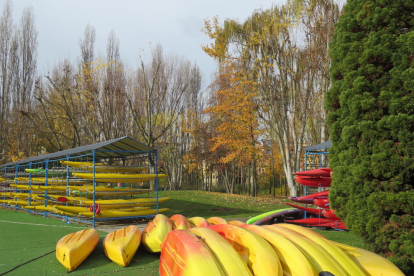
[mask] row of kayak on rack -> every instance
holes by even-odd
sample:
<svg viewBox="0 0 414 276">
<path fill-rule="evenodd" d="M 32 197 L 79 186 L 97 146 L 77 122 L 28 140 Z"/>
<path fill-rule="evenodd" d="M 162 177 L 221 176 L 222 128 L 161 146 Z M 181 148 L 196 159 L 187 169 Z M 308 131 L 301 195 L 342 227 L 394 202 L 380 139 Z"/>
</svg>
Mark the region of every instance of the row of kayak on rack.
<svg viewBox="0 0 414 276">
<path fill-rule="evenodd" d="M 21 176 L 22 173 L 11 173 L 5 174 L 10 177 L 14 177 L 14 180 L 7 180 L 10 181 L 29 181 L 41 183 L 54 184 L 60 184 L 64 185 L 72 183 L 79 183 L 83 181 L 89 181 L 94 180 L 98 182 L 111 183 L 118 183 L 116 182 L 129 183 L 143 182 L 160 178 L 166 177 L 166 174 L 134 173 L 137 172 L 141 172 L 148 169 L 147 167 L 131 166 L 107 165 L 100 163 L 65 161 L 60 161 L 61 165 L 69 166 L 66 168 L 61 167 L 57 168 L 47 169 L 42 168 L 32 169 L 25 169 L 25 172 L 31 174 L 31 178 Z M 0 180 L 4 183 L 5 179 Z M 67 178 L 69 177 L 76 177 L 74 178 Z M 87 172 L 81 172 L 83 171 L 89 171 Z"/>
<path fill-rule="evenodd" d="M 152 174 L 134 173 L 145 171 L 147 167 L 107 165 L 101 163 L 60 161 L 61 165 L 69 167 L 54 168 L 46 170 L 42 168 L 30 169 L 25 169 L 26 173 L 30 173 L 30 177 L 20 176 L 14 178 L 0 193 L 0 203 L 12 206 L 16 206 L 33 211 L 44 211 L 61 215 L 103 218 L 125 218 L 151 215 L 166 212 L 168 208 L 149 209 L 150 207 L 169 200 L 169 197 L 156 198 L 144 197 L 125 199 L 124 196 L 131 196 L 148 194 L 153 190 L 138 188 L 121 186 L 117 187 L 93 185 L 91 181 L 110 183 L 137 183 L 166 177 L 166 174 Z M 124 199 L 113 199 L 118 196 L 123 196 Z M 88 171 L 87 173 L 79 172 L 79 170 Z M 89 171 L 99 172 L 94 173 Z"/>
<path fill-rule="evenodd" d="M 150 207 L 167 201 L 171 199 L 170 197 L 148 198 L 118 199 L 109 199 L 97 200 L 75 197 L 67 197 L 56 195 L 32 195 L 32 199 L 37 201 L 31 201 L 23 200 L 16 200 L 6 199 L 0 200 L 0 202 L 12 206 L 17 206 L 21 208 L 33 211 L 44 211 L 60 215 L 75 216 L 93 217 L 95 213 L 95 218 L 121 218 L 151 215 L 168 211 L 168 208 L 159 208 L 157 213 L 157 209 L 150 209 Z M 49 200 L 55 204 L 45 206 L 44 199 Z M 67 203 L 69 206 L 56 204 L 57 203 Z"/>
</svg>

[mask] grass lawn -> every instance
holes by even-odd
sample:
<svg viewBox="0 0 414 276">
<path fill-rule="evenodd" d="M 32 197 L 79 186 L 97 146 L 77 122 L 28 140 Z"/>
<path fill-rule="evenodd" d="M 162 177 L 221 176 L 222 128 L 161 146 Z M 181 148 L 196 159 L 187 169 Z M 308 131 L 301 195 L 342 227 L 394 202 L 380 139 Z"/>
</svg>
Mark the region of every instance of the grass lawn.
<svg viewBox="0 0 414 276">
<path fill-rule="evenodd" d="M 85 226 L 63 223 L 59 220 L 53 219 L 47 219 L 42 216 L 36 216 L 23 212 L 6 209 L 0 209 L 0 275 L 21 264 L 43 255 L 45 256 L 23 265 L 8 273 L 7 276 L 18 275 L 66 275 L 66 270 L 56 259 L 54 250 L 59 239 L 65 235 L 85 228 Z M 283 199 L 260 197 L 255 199 L 247 196 L 230 195 L 197 191 L 164 191 L 159 193 L 160 197 L 169 196 L 173 199 L 159 205 L 170 209 L 165 215 L 170 216 L 178 213 L 188 217 L 199 216 L 207 218 L 217 216 L 229 219 L 242 218 L 247 219 L 262 213 L 277 209 L 284 208 Z M 126 275 L 140 275 L 145 276 L 158 275 L 159 254 L 150 254 L 140 247 L 129 267 L 123 268 L 110 261 L 104 254 L 101 242 L 107 233 L 99 232 L 101 239 L 97 247 L 91 255 L 76 269 L 70 274 L 77 275 L 97 275 L 103 274 Z M 317 231 L 329 239 L 354 246 L 364 247 L 364 241 L 348 232 L 324 231 Z"/>
</svg>

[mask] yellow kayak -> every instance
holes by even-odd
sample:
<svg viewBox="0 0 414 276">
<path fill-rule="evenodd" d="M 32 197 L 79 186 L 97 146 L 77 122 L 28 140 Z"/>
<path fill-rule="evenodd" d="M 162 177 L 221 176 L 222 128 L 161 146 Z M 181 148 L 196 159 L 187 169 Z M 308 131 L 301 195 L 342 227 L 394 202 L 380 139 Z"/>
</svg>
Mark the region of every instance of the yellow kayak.
<svg viewBox="0 0 414 276">
<path fill-rule="evenodd" d="M 146 169 L 146 167 L 130 166 L 109 165 L 105 165 L 101 163 L 95 163 L 95 171 L 98 172 L 111 172 L 115 173 L 126 172 L 130 173 L 131 172 L 138 172 Z M 62 161 L 60 161 L 60 163 L 66 165 L 88 171 L 93 171 L 93 163 L 87 162 Z"/>
<path fill-rule="evenodd" d="M 68 182 L 66 178 L 48 178 L 48 185 L 64 185 L 68 184 L 72 185 L 75 184 L 82 185 L 86 183 L 88 181 L 84 179 L 69 179 L 69 181 Z M 35 183 L 42 184 L 46 182 L 46 178 L 42 177 L 33 177 L 35 178 L 31 178 L 32 183 Z M 19 177 L 14 179 L 18 181 L 19 182 L 27 183 L 31 180 L 29 178 L 25 177 Z"/>
<path fill-rule="evenodd" d="M 5 203 L 9 205 L 11 205 L 26 206 L 30 203 L 28 201 L 22 200 L 18 200 L 16 201 L 8 199 L 9 200 L 0 200 L 0 203 Z M 30 205 L 33 206 L 40 205 L 44 203 L 40 202 L 31 201 Z"/>
<path fill-rule="evenodd" d="M 57 205 L 53 205 L 53 209 L 54 207 L 56 210 L 65 212 L 70 213 L 73 215 L 78 214 L 81 212 L 88 212 L 90 211 L 90 207 L 88 206 L 87 208 L 86 206 L 82 207 L 76 206 L 67 206 L 61 205 L 63 206 Z"/>
<path fill-rule="evenodd" d="M 26 185 L 19 185 L 13 184 L 9 186 L 12 187 L 22 190 L 27 190 L 48 191 L 66 191 L 66 186 L 49 186 L 31 185 L 32 186 Z"/>
<path fill-rule="evenodd" d="M 400 269 L 387 259 L 379 255 L 369 251 L 359 248 L 335 242 L 331 241 L 345 253 L 357 264 L 366 275 L 370 276 L 383 275 L 404 276 L 404 273 Z"/>
<path fill-rule="evenodd" d="M 136 252 L 140 244 L 141 238 L 141 232 L 137 226 L 131 225 L 130 226 L 120 229 L 110 233 L 105 237 L 103 241 L 103 245 L 104 251 L 106 256 L 114 262 L 123 267 L 125 267 L 129 264 Z"/>
<path fill-rule="evenodd" d="M 277 224 L 272 225 L 267 225 L 261 226 L 272 231 L 276 232 L 280 234 L 295 244 L 306 257 L 311 261 L 318 273 L 325 271 L 330 273 L 336 276 L 344 276 L 348 275 L 341 266 L 326 250 L 316 243 L 307 238 L 301 234 L 290 229 L 283 227 L 277 226 Z"/>
<path fill-rule="evenodd" d="M 134 199 L 130 199 L 122 200 L 124 199 L 104 200 L 95 200 L 95 203 L 99 204 L 101 208 L 114 208 L 112 209 L 125 208 L 139 206 L 150 206 L 156 204 L 156 198 L 138 198 Z M 89 205 L 89 206 L 93 204 L 93 200 L 82 200 L 81 203 L 84 204 Z M 166 201 L 170 199 L 170 197 L 161 197 L 163 198 L 158 198 L 158 203 L 161 203 Z"/>
<path fill-rule="evenodd" d="M 87 229 L 72 233 L 65 236 L 58 241 L 56 248 L 56 257 L 61 264 L 69 271 L 73 271 L 77 267 L 90 255 L 97 245 L 99 240 L 99 236 L 98 232 L 94 229 Z"/>
<path fill-rule="evenodd" d="M 298 225 L 281 223 L 282 224 L 277 224 L 277 226 L 292 230 L 304 236 L 310 240 L 318 244 L 327 251 L 327 253 L 331 255 L 340 265 L 344 271 L 353 276 L 365 276 L 365 274 L 349 256 L 348 256 L 337 246 L 318 233 L 306 227 L 303 227 Z"/>
<path fill-rule="evenodd" d="M 215 231 L 208 228 L 202 227 L 196 227 L 188 230 L 194 234 L 203 242 L 213 254 L 215 258 L 219 262 L 220 266 L 225 273 L 223 274 L 228 275 L 253 276 L 246 264 L 242 258 L 230 243 L 226 241 L 224 237 L 223 237 Z"/>
<path fill-rule="evenodd" d="M 67 165 L 71 167 L 80 168 L 84 166 L 93 166 L 94 164 L 93 162 L 84 162 L 68 161 L 60 161 L 61 164 Z M 105 165 L 102 163 L 95 163 L 96 166 L 97 165 Z"/>
<path fill-rule="evenodd" d="M 283 276 L 283 270 L 279 258 L 269 243 L 259 235 L 243 228 L 237 226 L 226 224 L 219 224 L 208 227 L 218 233 L 228 241 L 239 254 L 247 263 L 247 265 L 253 275 L 262 276 L 272 275 L 275 276 Z"/>
<path fill-rule="evenodd" d="M 8 192 L 4 193 L 0 193 L 0 196 L 15 198 L 32 198 L 30 197 L 35 196 L 35 194 L 30 195 L 29 193 L 17 193 L 11 192 Z"/>
<path fill-rule="evenodd" d="M 120 208 L 141 207 L 155 205 L 157 201 L 156 198 L 135 198 L 133 199 L 122 199 L 100 200 L 95 200 L 95 203 L 99 204 L 101 209 L 116 209 Z M 49 195 L 45 198 L 57 200 L 62 199 L 65 200 L 60 202 L 66 202 L 79 205 L 85 205 L 89 206 L 93 204 L 93 200 L 82 197 L 68 197 L 56 195 Z M 164 202 L 170 199 L 172 197 L 162 197 L 158 199 L 158 203 Z"/>
<path fill-rule="evenodd" d="M 115 218 L 140 216 L 157 214 L 157 210 L 155 209 L 142 209 L 144 210 L 128 211 L 108 210 L 104 210 L 99 213 L 99 214 L 95 215 L 95 218 Z M 78 213 L 81 215 L 89 218 L 93 217 L 93 213 L 89 211 L 90 212 L 84 212 Z M 162 213 L 167 211 L 170 209 L 168 208 L 160 208 L 159 210 L 158 208 L 158 213 Z"/>
<path fill-rule="evenodd" d="M 80 213 L 86 212 L 90 212 L 90 206 L 71 206 L 57 205 L 53 205 L 53 208 L 59 211 L 60 211 L 72 214 L 72 215 L 76 215 Z M 128 212 L 146 209 L 148 209 L 151 207 L 131 207 L 133 208 L 119 209 L 112 209 L 121 211 Z"/>
<path fill-rule="evenodd" d="M 43 206 L 22 206 L 23 208 L 33 210 L 37 210 L 50 212 L 54 212 L 58 211 L 53 207 L 55 206 L 45 206 L 47 207 Z"/>
<path fill-rule="evenodd" d="M 118 183 L 116 182 L 127 183 L 143 182 L 147 181 L 156 179 L 156 174 L 127 174 L 105 173 L 100 173 L 96 174 L 95 172 L 95 181 L 99 182 L 112 183 Z M 83 178 L 89 180 L 93 180 L 93 173 L 74 173 L 73 175 L 77 177 Z M 158 178 L 162 178 L 166 177 L 166 174 L 158 174 Z"/>
<path fill-rule="evenodd" d="M 68 188 L 70 192 L 76 191 L 86 193 L 93 193 L 93 185 L 83 186 L 58 186 L 54 185 L 48 186 L 34 185 L 30 186 L 26 185 L 16 185 L 14 184 L 10 187 L 13 187 L 24 190 L 55 191 L 62 191 L 66 192 L 67 188 Z M 132 195 L 145 193 L 151 191 L 148 189 L 142 189 L 120 188 L 111 188 L 99 186 L 95 188 L 95 193 L 102 195 L 112 195 L 117 196 L 128 195 Z"/>
<path fill-rule="evenodd" d="M 265 228 L 261 226 L 255 225 L 243 224 L 241 227 L 246 229 L 261 236 L 270 244 L 277 255 L 281 263 L 284 275 L 300 275 L 315 276 L 319 275 L 310 259 L 291 241 L 280 234 Z"/>
</svg>

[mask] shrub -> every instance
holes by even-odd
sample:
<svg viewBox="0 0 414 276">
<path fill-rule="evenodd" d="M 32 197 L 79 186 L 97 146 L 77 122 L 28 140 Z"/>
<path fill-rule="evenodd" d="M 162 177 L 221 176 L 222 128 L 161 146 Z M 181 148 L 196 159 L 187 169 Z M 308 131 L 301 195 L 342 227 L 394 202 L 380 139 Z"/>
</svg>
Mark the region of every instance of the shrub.
<svg viewBox="0 0 414 276">
<path fill-rule="evenodd" d="M 378 252 L 384 255 L 406 272 L 414 268 L 414 189 L 414 31 L 414 1 L 376 0 L 372 1 L 360 0 L 349 0 L 344 7 L 344 12 L 336 26 L 330 54 L 332 59 L 331 70 L 332 85 L 325 98 L 325 104 L 328 111 L 328 125 L 333 145 L 330 151 L 330 166 L 334 172 L 330 197 L 332 206 L 345 221 L 350 230 L 362 237 Z"/>
</svg>

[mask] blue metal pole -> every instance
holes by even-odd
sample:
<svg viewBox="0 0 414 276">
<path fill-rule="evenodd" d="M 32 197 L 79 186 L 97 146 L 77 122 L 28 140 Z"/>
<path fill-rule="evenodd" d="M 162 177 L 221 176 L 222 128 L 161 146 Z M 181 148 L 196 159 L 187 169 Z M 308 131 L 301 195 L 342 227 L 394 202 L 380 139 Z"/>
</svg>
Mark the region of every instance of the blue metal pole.
<svg viewBox="0 0 414 276">
<path fill-rule="evenodd" d="M 66 180 L 67 187 L 66 185 L 66 192 L 65 194 L 67 198 L 69 195 L 69 178 L 70 174 L 69 176 L 70 171 L 69 166 L 66 166 L 67 169 L 66 174 L 67 172 L 66 178 L 67 182 Z M 65 220 L 67 224 L 68 221 L 68 215 L 65 215 Z M 69 155 L 66 156 L 66 157 L 67 162 L 68 161 L 70 160 Z M 66 206 L 68 206 L 68 202 L 66 202 Z"/>
<path fill-rule="evenodd" d="M 309 151 L 305 150 L 305 163 L 304 168 L 306 172 L 307 169 L 307 160 L 308 152 Z M 305 197 L 307 194 L 307 186 L 305 186 Z M 305 210 L 304 215 L 305 220 L 307 217 L 307 213 Z M 307 204 L 305 204 L 305 207 L 307 207 Z"/>
<path fill-rule="evenodd" d="M 32 184 L 32 173 L 29 173 L 29 188 L 31 188 Z M 29 189 L 28 206 L 31 206 L 31 189 Z M 29 162 L 29 167 L 31 170 L 32 166 L 32 162 Z M 30 210 L 27 212 L 30 213 Z"/>
<path fill-rule="evenodd" d="M 155 153 L 156 163 L 155 161 L 156 166 L 155 170 L 156 174 L 156 203 L 157 215 L 158 213 L 159 208 L 158 197 L 158 188 L 159 184 L 158 171 L 158 151 L 155 151 Z"/>
<path fill-rule="evenodd" d="M 48 169 L 49 159 L 46 159 L 45 162 L 45 186 L 48 186 Z M 47 211 L 44 211 L 44 216 L 46 219 L 47 215 Z M 43 206 L 47 207 L 47 200 L 45 197 L 45 205 Z M 45 191 L 45 195 L 46 197 L 48 193 L 46 189 Z"/>
<path fill-rule="evenodd" d="M 96 163 L 95 156 L 95 150 L 92 150 L 93 158 L 93 209 L 92 207 L 93 213 L 93 228 L 95 228 L 95 207 L 96 209 L 95 204 L 95 188 L 96 184 L 95 179 L 95 161 Z"/>
<path fill-rule="evenodd" d="M 17 163 L 15 166 L 15 178 L 19 177 L 18 176 L 18 169 L 19 165 Z M 15 193 L 17 193 L 18 189 L 16 187 L 15 189 Z M 15 206 L 15 210 L 17 210 L 17 203 Z M 17 184 L 17 180 L 15 180 L 15 184 Z M 17 201 L 16 197 L 14 200 L 15 201 Z"/>
</svg>

